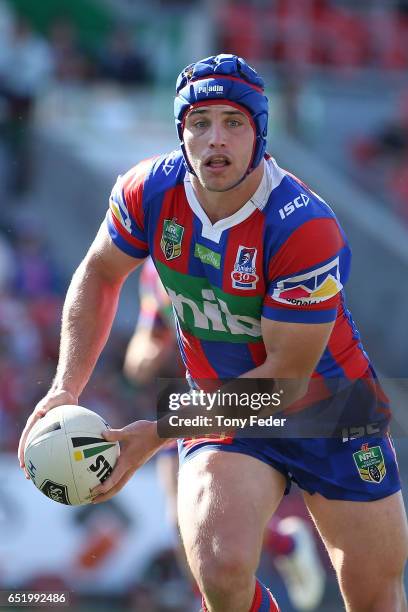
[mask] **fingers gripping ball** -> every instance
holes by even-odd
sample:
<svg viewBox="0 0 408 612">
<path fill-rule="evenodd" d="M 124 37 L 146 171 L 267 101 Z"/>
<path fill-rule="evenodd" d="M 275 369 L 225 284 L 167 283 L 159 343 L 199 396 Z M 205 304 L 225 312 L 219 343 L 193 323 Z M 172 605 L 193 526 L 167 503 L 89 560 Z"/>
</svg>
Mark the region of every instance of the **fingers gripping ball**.
<svg viewBox="0 0 408 612">
<path fill-rule="evenodd" d="M 35 486 L 45 495 L 57 502 L 69 505 L 79 505 L 91 503 L 90 491 L 105 480 L 111 473 L 120 453 L 119 442 L 106 442 L 101 434 L 109 428 L 100 416 L 91 410 L 75 405 L 64 405 L 51 410 L 35 424 L 28 436 L 24 452 L 26 468 Z"/>
</svg>

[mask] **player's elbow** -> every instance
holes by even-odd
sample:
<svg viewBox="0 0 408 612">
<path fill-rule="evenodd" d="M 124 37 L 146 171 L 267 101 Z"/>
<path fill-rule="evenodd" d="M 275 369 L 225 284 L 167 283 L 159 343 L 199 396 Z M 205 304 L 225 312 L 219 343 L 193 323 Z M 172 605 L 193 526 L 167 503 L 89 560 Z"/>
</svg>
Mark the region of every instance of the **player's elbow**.
<svg viewBox="0 0 408 612">
<path fill-rule="evenodd" d="M 80 265 L 81 268 L 84 275 L 90 282 L 93 281 L 108 289 L 120 289 L 127 276 L 121 273 L 113 266 L 109 265 L 109 261 L 98 252 L 88 252 L 88 253 Z"/>
</svg>

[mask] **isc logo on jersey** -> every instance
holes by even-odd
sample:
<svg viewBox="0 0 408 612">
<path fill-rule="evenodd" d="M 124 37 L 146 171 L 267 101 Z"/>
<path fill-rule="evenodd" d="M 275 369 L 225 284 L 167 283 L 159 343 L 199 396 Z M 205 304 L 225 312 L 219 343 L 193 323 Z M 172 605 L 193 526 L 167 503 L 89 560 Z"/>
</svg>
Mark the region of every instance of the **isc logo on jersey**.
<svg viewBox="0 0 408 612">
<path fill-rule="evenodd" d="M 300 195 L 295 198 L 291 202 L 287 203 L 284 207 L 279 209 L 279 214 L 282 220 L 283 220 L 290 215 L 297 209 L 308 206 L 310 199 L 306 194 L 300 192 Z"/>
<path fill-rule="evenodd" d="M 275 301 L 286 304 L 290 303 L 299 306 L 315 304 L 325 301 L 333 297 L 342 289 L 342 285 L 340 281 L 339 262 L 339 257 L 325 265 L 303 274 L 279 280 L 273 290 L 272 297 Z"/>
</svg>

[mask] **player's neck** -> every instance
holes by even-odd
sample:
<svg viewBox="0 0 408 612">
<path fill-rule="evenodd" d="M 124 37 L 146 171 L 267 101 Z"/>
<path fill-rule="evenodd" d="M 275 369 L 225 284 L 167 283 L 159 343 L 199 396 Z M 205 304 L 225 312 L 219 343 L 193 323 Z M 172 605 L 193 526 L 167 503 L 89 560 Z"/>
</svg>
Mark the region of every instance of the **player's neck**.
<svg viewBox="0 0 408 612">
<path fill-rule="evenodd" d="M 191 175 L 191 181 L 194 191 L 201 206 L 213 224 L 220 220 L 231 216 L 246 204 L 254 194 L 258 188 L 262 180 L 264 171 L 264 164 L 261 164 L 252 172 L 236 187 L 230 190 L 222 192 L 209 191 L 200 184 L 196 176 Z"/>
</svg>

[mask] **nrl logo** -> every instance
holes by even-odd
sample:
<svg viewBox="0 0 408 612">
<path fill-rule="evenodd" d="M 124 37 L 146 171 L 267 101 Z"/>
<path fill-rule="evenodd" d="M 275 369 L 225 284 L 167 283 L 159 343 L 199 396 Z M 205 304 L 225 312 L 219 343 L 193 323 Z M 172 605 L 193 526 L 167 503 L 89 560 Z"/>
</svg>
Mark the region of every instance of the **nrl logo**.
<svg viewBox="0 0 408 612">
<path fill-rule="evenodd" d="M 232 284 L 233 288 L 245 290 L 255 289 L 259 277 L 256 272 L 256 263 L 257 249 L 254 247 L 248 247 L 240 245 L 238 249 L 233 271 L 231 272 Z"/>
<path fill-rule="evenodd" d="M 163 227 L 160 245 L 166 260 L 171 260 L 181 256 L 181 245 L 184 232 L 184 227 L 178 224 L 173 220 L 165 219 L 163 223 Z"/>
<path fill-rule="evenodd" d="M 370 447 L 366 444 L 362 446 L 360 451 L 353 453 L 353 457 L 361 479 L 365 481 L 378 484 L 383 480 L 386 474 L 386 469 L 383 454 L 380 446 Z"/>
</svg>

